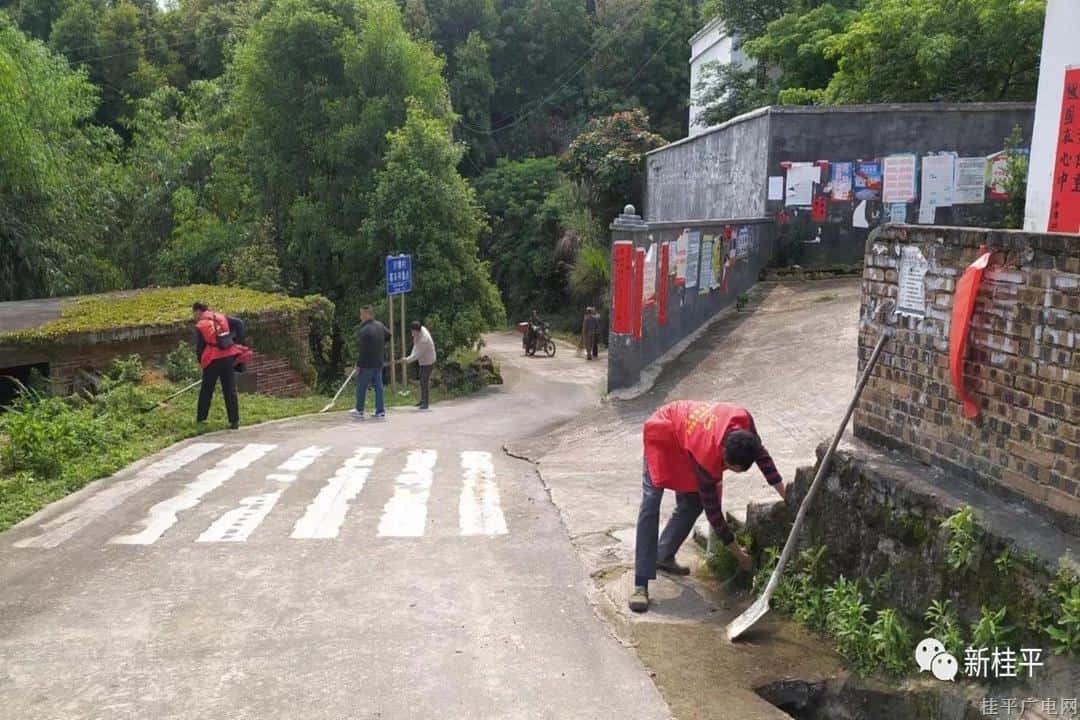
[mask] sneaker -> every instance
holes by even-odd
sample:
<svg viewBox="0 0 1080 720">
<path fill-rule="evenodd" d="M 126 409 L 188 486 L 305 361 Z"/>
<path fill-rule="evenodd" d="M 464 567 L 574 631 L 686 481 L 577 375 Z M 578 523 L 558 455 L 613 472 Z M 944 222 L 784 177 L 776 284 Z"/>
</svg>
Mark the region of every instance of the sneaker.
<svg viewBox="0 0 1080 720">
<path fill-rule="evenodd" d="M 636 586 L 629 600 L 629 607 L 633 612 L 642 613 L 647 611 L 649 606 L 649 599 L 647 587 L 640 586 Z"/>
<path fill-rule="evenodd" d="M 357 419 L 364 419 L 364 412 L 355 408 L 349 411 L 350 416 Z"/>
<path fill-rule="evenodd" d="M 685 576 L 690 575 L 691 571 L 689 567 L 681 565 L 675 560 L 674 556 L 659 560 L 657 564 L 657 569 L 673 575 Z"/>
<path fill-rule="evenodd" d="M 377 412 L 373 415 L 375 419 L 385 419 L 386 417 L 386 413 L 384 412 Z"/>
<path fill-rule="evenodd" d="M 423 405 L 423 404 L 417 406 L 419 410 L 424 411 L 429 411 L 430 409 L 431 408 L 427 405 Z"/>
<path fill-rule="evenodd" d="M 423 405 L 425 404 L 417 402 L 414 407 L 418 408 L 423 409 L 426 407 Z"/>
</svg>

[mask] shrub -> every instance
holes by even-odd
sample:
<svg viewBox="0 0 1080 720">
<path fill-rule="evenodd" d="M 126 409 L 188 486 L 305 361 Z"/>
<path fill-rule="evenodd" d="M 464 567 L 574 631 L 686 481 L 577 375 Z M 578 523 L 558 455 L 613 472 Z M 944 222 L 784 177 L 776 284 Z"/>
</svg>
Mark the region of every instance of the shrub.
<svg viewBox="0 0 1080 720">
<path fill-rule="evenodd" d="M 948 564 L 952 570 L 961 570 L 970 566 L 974 556 L 974 551 L 978 537 L 978 529 L 975 524 L 974 512 L 970 506 L 964 506 L 963 508 L 942 522 L 942 527 L 948 532 Z"/>
<path fill-rule="evenodd" d="M 108 370 L 107 375 L 111 381 L 116 384 L 137 384 L 141 383 L 144 373 L 144 369 L 142 360 L 140 356 L 135 354 L 124 357 L 118 357 L 113 359 Z"/>
<path fill-rule="evenodd" d="M 979 620 L 972 630 L 973 636 L 973 643 L 975 647 L 997 647 L 1007 645 L 1013 628 L 1004 624 L 1008 607 L 1004 606 L 994 612 L 984 605 L 981 609 L 981 615 Z"/>
<path fill-rule="evenodd" d="M 909 630 L 893 609 L 884 609 L 878 612 L 876 619 L 869 629 L 870 652 L 885 670 L 895 675 L 901 675 L 910 668 L 913 646 Z"/>
<path fill-rule="evenodd" d="M 15 402 L 8 412 L 0 419 L 0 431 L 7 435 L 8 441 L 0 450 L 0 464 L 9 472 L 28 471 L 41 478 L 51 478 L 59 476 L 68 460 L 102 452 L 106 448 L 107 438 L 104 425 L 86 412 L 77 412 L 60 398 L 34 398 L 25 396 Z"/>
<path fill-rule="evenodd" d="M 166 356 L 164 367 L 166 377 L 170 382 L 179 383 L 192 381 L 200 377 L 201 371 L 191 346 L 182 342 Z"/>
</svg>

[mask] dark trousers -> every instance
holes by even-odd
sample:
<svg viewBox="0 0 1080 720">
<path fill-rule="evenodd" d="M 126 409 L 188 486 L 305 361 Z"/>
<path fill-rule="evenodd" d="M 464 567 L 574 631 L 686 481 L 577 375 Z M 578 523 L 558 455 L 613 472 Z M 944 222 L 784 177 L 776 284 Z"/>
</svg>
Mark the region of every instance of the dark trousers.
<svg viewBox="0 0 1080 720">
<path fill-rule="evenodd" d="M 655 579 L 658 558 L 666 559 L 674 556 L 691 532 L 697 519 L 704 510 L 698 493 L 676 493 L 676 507 L 658 540 L 660 510 L 664 489 L 654 487 L 647 466 L 643 469 L 642 496 L 636 532 L 635 576 L 647 580 Z"/>
<path fill-rule="evenodd" d="M 239 424 L 239 413 L 238 400 L 235 377 L 235 357 L 228 357 L 215 360 L 203 371 L 197 407 L 197 421 L 202 422 L 207 419 L 216 384 L 220 381 L 222 388 L 229 424 L 234 425 Z"/>
<path fill-rule="evenodd" d="M 591 347 L 591 357 L 595 360 L 598 356 L 599 348 L 599 344 L 598 335 L 594 335 L 592 338 L 590 343 Z"/>
<path fill-rule="evenodd" d="M 385 413 L 384 401 L 383 368 L 358 368 L 356 394 L 356 408 L 361 414 L 364 410 L 368 388 L 373 386 L 375 398 L 375 414 L 381 414 Z"/>
<path fill-rule="evenodd" d="M 422 408 L 427 408 L 429 404 L 430 381 L 433 365 L 420 365 L 419 370 L 420 396 L 420 403 Z"/>
</svg>

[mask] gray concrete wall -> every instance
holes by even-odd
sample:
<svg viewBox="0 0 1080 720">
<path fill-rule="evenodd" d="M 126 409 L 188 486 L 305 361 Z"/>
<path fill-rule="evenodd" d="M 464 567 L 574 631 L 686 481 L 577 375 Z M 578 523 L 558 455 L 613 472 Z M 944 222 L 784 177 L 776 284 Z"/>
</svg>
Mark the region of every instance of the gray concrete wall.
<svg viewBox="0 0 1080 720">
<path fill-rule="evenodd" d="M 685 228 L 717 236 L 723 235 L 726 225 L 735 229 L 745 226 L 750 229 L 752 253 L 730 269 L 725 291 L 717 289 L 702 295 L 697 288 L 689 289 L 676 285 L 672 276 L 658 279 L 658 283 L 665 282 L 668 288 L 667 323 L 659 325 L 658 303 L 644 308 L 642 337 L 639 341 L 629 335 L 611 334 L 609 340 L 608 369 L 608 391 L 634 386 L 638 383 L 645 368 L 659 359 L 673 347 L 697 331 L 721 310 L 734 304 L 738 296 L 753 287 L 762 268 L 766 267 L 774 251 L 775 224 L 765 219 L 675 224 L 650 222 L 647 233 L 638 233 L 636 237 L 624 236 L 616 239 L 633 239 L 637 247 L 647 247 L 650 242 L 661 243 L 675 240 Z"/>
<path fill-rule="evenodd" d="M 759 217 L 764 214 L 767 182 L 765 149 L 769 141 L 770 114 L 766 108 L 732 120 L 694 137 L 671 144 L 648 154 L 646 158 L 645 209 L 644 218 L 648 223 L 657 222 Z"/>
</svg>

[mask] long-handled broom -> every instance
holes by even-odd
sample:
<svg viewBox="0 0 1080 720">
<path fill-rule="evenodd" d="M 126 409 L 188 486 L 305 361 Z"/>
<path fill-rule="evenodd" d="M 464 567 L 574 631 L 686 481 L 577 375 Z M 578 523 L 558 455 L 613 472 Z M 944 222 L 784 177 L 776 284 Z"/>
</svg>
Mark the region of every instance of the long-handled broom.
<svg viewBox="0 0 1080 720">
<path fill-rule="evenodd" d="M 893 328 L 884 328 L 857 384 L 854 396 L 828 449 L 821 461 L 814 479 L 810 486 L 806 496 L 801 503 L 793 525 L 778 562 L 762 595 L 748 608 L 727 626 L 726 635 L 729 640 L 734 640 L 744 633 L 768 612 L 771 598 L 786 566 L 797 544 L 797 539 L 803 524 L 808 509 L 827 472 L 832 456 L 844 433 L 864 388 L 870 377 L 886 342 L 894 333 Z"/>
<path fill-rule="evenodd" d="M 357 369 L 354 367 L 352 371 L 342 384 L 329 403 L 320 410 L 320 413 L 324 413 L 330 410 L 334 405 L 344 389 L 357 373 Z"/>
</svg>

